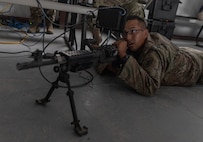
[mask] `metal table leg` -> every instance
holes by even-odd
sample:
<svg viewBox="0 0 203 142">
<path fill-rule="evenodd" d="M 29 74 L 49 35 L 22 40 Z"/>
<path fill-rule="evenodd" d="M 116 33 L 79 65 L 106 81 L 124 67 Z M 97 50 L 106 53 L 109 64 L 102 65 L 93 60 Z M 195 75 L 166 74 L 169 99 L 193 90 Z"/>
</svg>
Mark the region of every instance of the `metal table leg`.
<svg viewBox="0 0 203 142">
<path fill-rule="evenodd" d="M 196 46 L 203 47 L 203 45 L 200 45 L 199 42 L 199 37 L 203 29 L 203 25 L 202 25 L 196 37 Z"/>
</svg>

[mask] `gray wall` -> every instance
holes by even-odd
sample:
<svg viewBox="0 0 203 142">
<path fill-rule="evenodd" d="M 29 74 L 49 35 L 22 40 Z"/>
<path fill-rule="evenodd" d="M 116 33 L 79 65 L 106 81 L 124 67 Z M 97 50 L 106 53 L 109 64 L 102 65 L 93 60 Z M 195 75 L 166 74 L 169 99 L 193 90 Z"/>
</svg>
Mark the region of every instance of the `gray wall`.
<svg viewBox="0 0 203 142">
<path fill-rule="evenodd" d="M 203 6 L 203 0 L 179 0 L 183 3 L 179 4 L 179 6 L 177 11 L 177 15 L 192 17 L 196 17 L 199 10 L 201 6 L 202 4 Z"/>
<path fill-rule="evenodd" d="M 189 17 L 193 17 L 196 18 L 200 8 L 203 4 L 203 0 L 181 0 L 181 2 L 183 3 L 179 4 L 178 9 L 176 15 L 181 16 Z M 176 26 L 174 31 L 174 35 L 189 36 L 195 37 L 198 32 L 200 28 L 200 25 L 195 24 L 191 24 L 189 21 L 189 18 L 176 18 Z M 201 34 L 201 37 L 203 37 L 203 34 Z"/>
</svg>

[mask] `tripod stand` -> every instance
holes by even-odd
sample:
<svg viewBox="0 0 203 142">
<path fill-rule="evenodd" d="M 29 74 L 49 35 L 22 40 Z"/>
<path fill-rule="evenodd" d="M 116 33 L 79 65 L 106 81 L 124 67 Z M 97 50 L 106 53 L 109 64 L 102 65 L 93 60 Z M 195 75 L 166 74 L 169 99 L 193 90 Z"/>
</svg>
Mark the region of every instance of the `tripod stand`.
<svg viewBox="0 0 203 142">
<path fill-rule="evenodd" d="M 44 105 L 50 101 L 49 97 L 50 98 L 54 90 L 58 88 L 58 85 L 59 81 L 66 83 L 68 90 L 67 94 L 69 97 L 71 108 L 73 117 L 73 121 L 74 122 L 70 123 L 74 125 L 74 129 L 77 135 L 78 134 L 80 136 L 85 135 L 89 132 L 88 131 L 87 127 L 83 126 L 83 127 L 80 126 L 79 121 L 77 115 L 74 99 L 73 94 L 74 96 L 74 92 L 71 89 L 70 82 L 69 77 L 70 79 L 70 75 L 67 73 L 68 69 L 67 65 L 65 64 L 61 64 L 60 67 L 55 67 L 54 70 L 55 72 L 59 72 L 59 74 L 56 80 L 53 82 L 51 87 L 47 94 L 43 99 L 37 100 L 36 99 L 36 103 L 40 105 Z"/>
</svg>

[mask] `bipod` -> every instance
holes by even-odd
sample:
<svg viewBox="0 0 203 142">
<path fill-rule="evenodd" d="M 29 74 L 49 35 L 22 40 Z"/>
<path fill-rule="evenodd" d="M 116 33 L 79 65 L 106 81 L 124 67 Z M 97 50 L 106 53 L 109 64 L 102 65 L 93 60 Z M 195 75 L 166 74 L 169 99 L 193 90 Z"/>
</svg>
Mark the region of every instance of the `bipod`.
<svg viewBox="0 0 203 142">
<path fill-rule="evenodd" d="M 77 113 L 74 100 L 74 93 L 71 88 L 70 81 L 70 76 L 67 72 L 67 67 L 64 63 L 62 66 L 61 64 L 59 69 L 59 66 L 57 70 L 55 67 L 55 72 L 59 71 L 59 74 L 56 80 L 56 81 L 53 82 L 51 87 L 49 91 L 48 90 L 48 94 L 42 99 L 38 100 L 36 100 L 36 103 L 40 105 L 44 105 L 49 102 L 50 102 L 50 101 L 49 97 L 50 98 L 54 90 L 58 88 L 59 84 L 58 86 L 59 81 L 64 82 L 62 83 L 66 83 L 68 89 L 67 94 L 69 97 L 72 113 L 73 118 L 73 122 L 70 123 L 73 125 L 74 125 L 74 129 L 77 135 L 78 134 L 79 136 L 86 135 L 88 132 L 88 128 L 84 126 L 82 128 L 79 123 L 80 121 L 78 120 Z"/>
</svg>

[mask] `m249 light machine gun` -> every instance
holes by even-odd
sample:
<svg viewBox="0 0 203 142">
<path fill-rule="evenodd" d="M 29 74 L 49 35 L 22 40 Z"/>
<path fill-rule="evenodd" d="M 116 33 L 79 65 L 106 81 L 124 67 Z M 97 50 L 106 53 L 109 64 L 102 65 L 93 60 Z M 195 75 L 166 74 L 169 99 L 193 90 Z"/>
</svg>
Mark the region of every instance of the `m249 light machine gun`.
<svg viewBox="0 0 203 142">
<path fill-rule="evenodd" d="M 59 73 L 57 79 L 53 82 L 51 87 L 46 96 L 40 100 L 36 100 L 36 103 L 40 105 L 44 105 L 50 101 L 49 97 L 50 98 L 54 90 L 59 87 L 58 82 L 62 82 L 66 84 L 68 89 L 67 96 L 68 94 L 70 102 L 73 118 L 73 122 L 71 123 L 72 125 L 73 123 L 75 132 L 80 136 L 84 135 L 88 133 L 88 130 L 86 126 L 81 127 L 78 119 L 75 104 L 73 94 L 74 96 L 74 93 L 71 89 L 68 72 L 75 72 L 87 69 L 93 66 L 98 63 L 102 63 L 109 62 L 113 61 L 117 59 L 117 48 L 113 46 L 109 45 L 105 45 L 95 50 L 90 51 L 88 50 L 64 51 L 62 52 L 56 52 L 51 56 L 49 56 L 49 58 L 44 59 L 42 53 L 43 52 L 38 50 L 33 53 L 34 60 L 30 62 L 17 63 L 17 68 L 18 70 L 22 70 L 39 67 L 48 65 L 57 64 L 59 65 L 54 67 L 54 71 Z"/>
<path fill-rule="evenodd" d="M 59 73 L 57 79 L 53 82 L 51 87 L 46 96 L 42 99 L 36 101 L 36 103 L 40 105 L 44 105 L 50 101 L 49 99 L 55 89 L 59 87 L 58 83 L 61 82 L 66 83 L 68 90 L 67 94 L 69 97 L 73 118 L 74 119 L 72 123 L 74 127 L 75 132 L 80 136 L 84 135 L 88 133 L 87 127 L 81 127 L 78 120 L 73 94 L 75 93 L 71 89 L 68 72 L 75 72 L 87 69 L 93 66 L 98 63 L 106 63 L 111 62 L 117 60 L 117 47 L 110 45 L 103 45 L 96 49 L 91 49 L 90 45 L 88 40 L 84 40 L 83 42 L 90 47 L 91 50 L 83 50 L 56 52 L 51 56 L 44 58 L 43 52 L 38 50 L 33 53 L 34 60 L 30 62 L 18 63 L 17 65 L 17 69 L 20 70 L 39 67 L 47 65 L 58 64 L 58 66 L 55 66 L 54 69 L 55 72 Z M 100 28 L 103 28 L 109 31 L 114 31 L 121 32 L 123 28 L 126 17 L 126 13 L 125 9 L 118 7 L 100 7 L 98 13 L 96 25 Z"/>
</svg>

